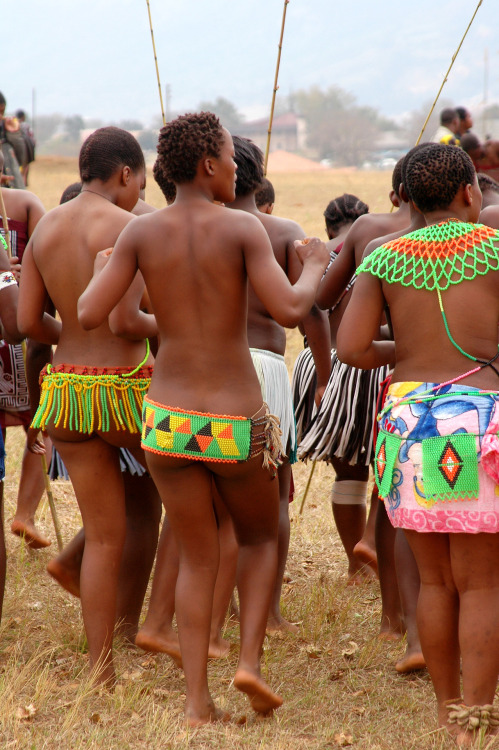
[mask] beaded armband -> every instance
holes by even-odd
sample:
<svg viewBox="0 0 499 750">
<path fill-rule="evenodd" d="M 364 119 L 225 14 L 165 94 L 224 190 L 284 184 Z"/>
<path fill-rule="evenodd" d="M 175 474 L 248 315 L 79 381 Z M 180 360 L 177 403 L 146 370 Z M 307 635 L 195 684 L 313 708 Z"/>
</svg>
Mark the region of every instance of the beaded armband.
<svg viewBox="0 0 499 750">
<path fill-rule="evenodd" d="M 12 285 L 17 285 L 17 282 L 14 276 L 11 272 L 2 272 L 0 275 L 0 291 L 3 289 L 8 287 Z"/>
</svg>

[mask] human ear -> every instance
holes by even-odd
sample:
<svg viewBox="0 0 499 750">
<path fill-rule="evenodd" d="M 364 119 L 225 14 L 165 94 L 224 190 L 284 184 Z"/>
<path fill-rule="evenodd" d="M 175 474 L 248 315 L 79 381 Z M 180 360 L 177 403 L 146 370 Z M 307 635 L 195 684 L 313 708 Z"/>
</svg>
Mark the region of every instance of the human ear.
<svg viewBox="0 0 499 750">
<path fill-rule="evenodd" d="M 121 180 L 122 184 L 126 187 L 128 184 L 130 179 L 131 173 L 131 169 L 129 166 L 125 166 L 122 168 L 121 175 Z"/>
<path fill-rule="evenodd" d="M 206 157 L 202 162 L 204 169 L 208 175 L 213 176 L 215 172 L 214 164 L 213 163 L 213 159 L 210 157 Z"/>
</svg>

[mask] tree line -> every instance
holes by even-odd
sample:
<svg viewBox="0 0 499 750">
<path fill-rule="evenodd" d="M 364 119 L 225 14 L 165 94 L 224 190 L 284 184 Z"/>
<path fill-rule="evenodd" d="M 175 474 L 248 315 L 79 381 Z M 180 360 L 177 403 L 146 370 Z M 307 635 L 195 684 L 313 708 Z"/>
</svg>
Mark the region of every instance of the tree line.
<svg viewBox="0 0 499 750">
<path fill-rule="evenodd" d="M 307 154 L 337 166 L 349 165 L 360 166 L 379 152 L 380 139 L 389 132 L 408 148 L 414 144 L 430 109 L 431 102 L 424 103 L 399 121 L 383 116 L 376 108 L 359 104 L 353 95 L 337 86 L 324 89 L 315 86 L 305 90 L 299 90 L 287 97 L 278 98 L 275 114 L 294 112 L 304 118 L 306 125 L 306 138 Z M 95 119 L 85 119 L 80 115 L 64 116 L 55 114 L 38 116 L 34 124 L 36 133 L 38 154 L 77 155 L 81 141 L 80 134 L 83 129 L 113 124 L 136 133 L 139 142 L 144 150 L 155 150 L 159 128 L 163 124 L 160 116 L 147 125 L 136 119 L 128 119 L 117 122 L 106 122 Z M 246 120 L 231 101 L 221 96 L 212 101 L 201 101 L 196 109 L 213 111 L 219 116 L 223 124 L 233 133 L 238 133 Z M 423 140 L 431 137 L 438 125 L 438 116 L 440 109 L 456 104 L 442 98 L 428 123 Z M 494 117 L 499 106 L 491 105 L 489 116 Z"/>
</svg>

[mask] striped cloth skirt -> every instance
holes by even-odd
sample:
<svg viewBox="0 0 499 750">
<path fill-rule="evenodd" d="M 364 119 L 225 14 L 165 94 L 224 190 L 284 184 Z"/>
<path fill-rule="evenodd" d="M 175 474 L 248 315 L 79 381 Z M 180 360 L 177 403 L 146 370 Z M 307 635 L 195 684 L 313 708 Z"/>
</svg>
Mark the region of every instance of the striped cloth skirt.
<svg viewBox="0 0 499 750">
<path fill-rule="evenodd" d="M 293 372 L 292 389 L 299 444 L 297 457 L 302 460 L 323 460 L 330 463 L 333 457 L 342 459 L 353 465 L 369 465 L 373 458 L 373 428 L 376 416 L 376 402 L 382 381 L 386 378 L 390 367 L 386 366 L 373 370 L 361 370 L 342 363 L 337 357 L 334 348 L 331 353 L 332 371 L 324 394 L 319 409 L 315 407 L 314 398 L 316 383 L 316 376 L 312 354 L 308 348 L 302 351 L 296 361 Z"/>
</svg>

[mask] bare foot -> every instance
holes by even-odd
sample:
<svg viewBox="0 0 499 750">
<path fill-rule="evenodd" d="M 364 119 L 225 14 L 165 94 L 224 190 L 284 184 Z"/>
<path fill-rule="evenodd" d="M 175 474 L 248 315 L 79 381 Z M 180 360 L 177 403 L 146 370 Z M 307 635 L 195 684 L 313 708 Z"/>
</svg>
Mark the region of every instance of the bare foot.
<svg viewBox="0 0 499 750">
<path fill-rule="evenodd" d="M 254 711 L 263 714 L 268 714 L 282 705 L 283 701 L 279 695 L 273 692 L 261 677 L 250 671 L 242 668 L 238 668 L 234 678 L 234 684 L 237 689 L 247 694 Z"/>
<path fill-rule="evenodd" d="M 376 551 L 365 542 L 361 539 L 355 546 L 353 550 L 353 554 L 363 563 L 368 566 L 373 570 L 376 575 L 378 575 L 378 571 L 377 556 Z"/>
<path fill-rule="evenodd" d="M 64 589 L 76 597 L 80 598 L 80 568 L 74 569 L 67 567 L 60 563 L 58 558 L 53 558 L 47 565 L 46 570 Z"/>
<path fill-rule="evenodd" d="M 395 667 L 396 671 L 401 674 L 405 674 L 411 672 L 426 669 L 426 663 L 421 651 L 416 651 L 412 653 L 407 652 L 402 659 L 396 662 Z"/>
<path fill-rule="evenodd" d="M 206 712 L 197 712 L 192 709 L 186 709 L 185 714 L 186 725 L 191 728 L 197 728 L 209 723 L 221 722 L 226 723 L 231 720 L 231 716 L 229 713 L 218 708 L 212 703 Z"/>
<path fill-rule="evenodd" d="M 403 638 L 402 634 L 395 631 L 382 631 L 377 635 L 378 640 L 382 641 L 391 642 L 398 642 Z"/>
<path fill-rule="evenodd" d="M 223 659 L 228 657 L 231 647 L 231 643 L 221 638 L 210 640 L 208 654 L 208 659 Z"/>
<path fill-rule="evenodd" d="M 280 613 L 278 617 L 273 616 L 268 618 L 266 627 L 266 631 L 268 634 L 279 633 L 298 633 L 300 629 L 299 628 L 298 624 L 292 623 L 287 621 Z"/>
<path fill-rule="evenodd" d="M 395 613 L 393 617 L 383 614 L 380 625 L 380 630 L 378 636 L 378 640 L 390 642 L 391 641 L 399 641 L 406 631 L 404 623 L 401 617 Z"/>
<path fill-rule="evenodd" d="M 28 546 L 33 549 L 39 549 L 47 547 L 51 545 L 51 541 L 42 535 L 31 521 L 23 521 L 14 519 L 11 525 L 11 532 L 16 535 L 24 539 Z"/>
<path fill-rule="evenodd" d="M 349 568 L 348 575 L 347 586 L 355 586 L 373 582 L 376 580 L 376 576 L 370 567 L 366 565 L 356 566 L 355 567 L 351 565 Z"/>
<path fill-rule="evenodd" d="M 168 654 L 179 668 L 182 668 L 182 659 L 177 635 L 172 630 L 172 635 L 168 638 L 160 634 L 156 631 L 152 632 L 143 627 L 137 634 L 135 638 L 135 644 L 142 649 L 149 652 L 158 653 L 164 653 Z"/>
</svg>

